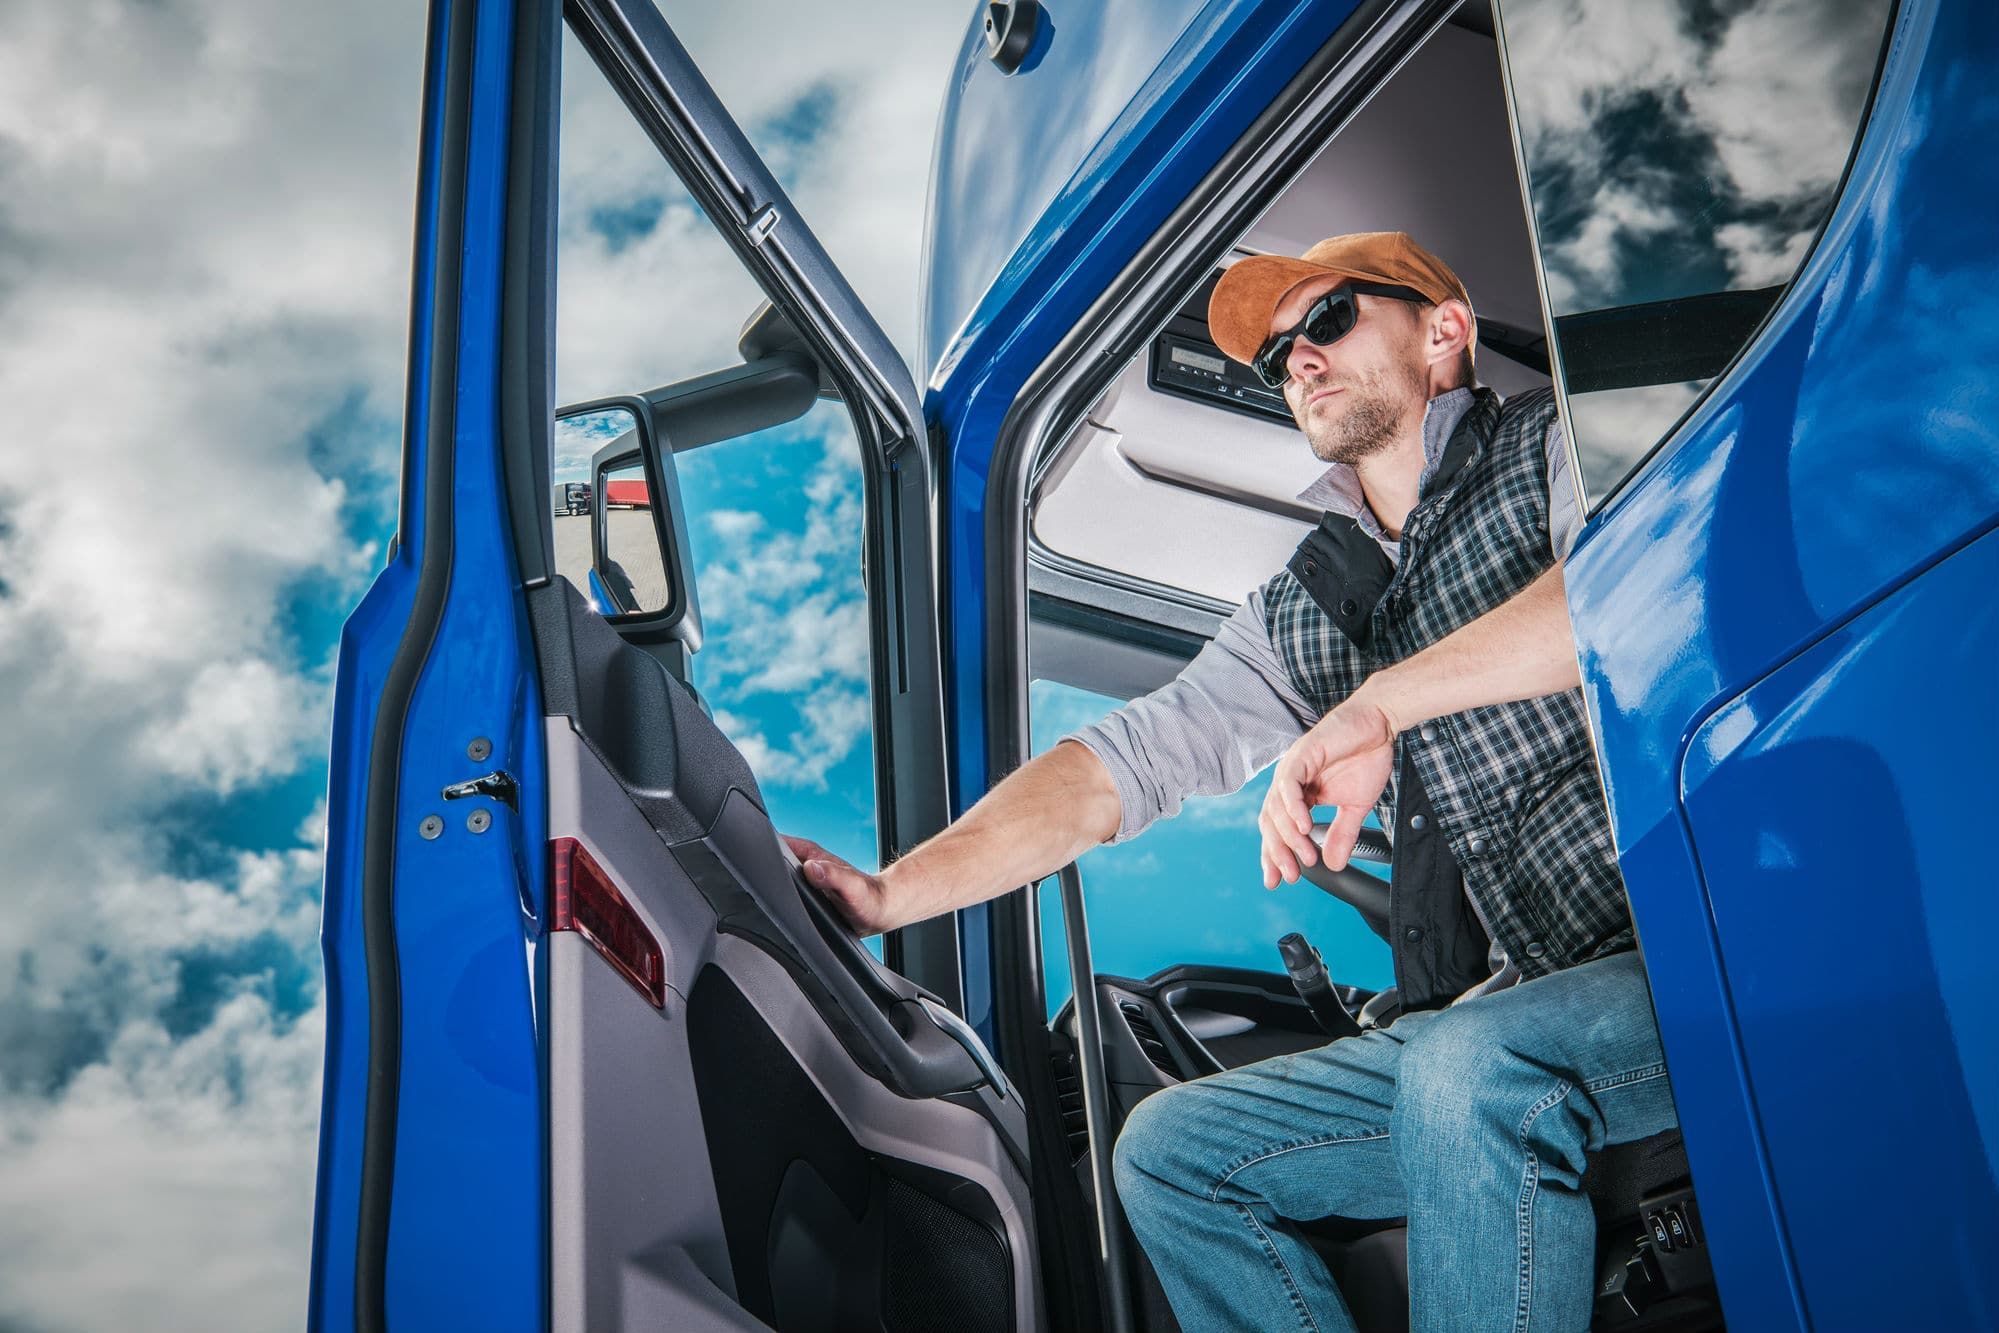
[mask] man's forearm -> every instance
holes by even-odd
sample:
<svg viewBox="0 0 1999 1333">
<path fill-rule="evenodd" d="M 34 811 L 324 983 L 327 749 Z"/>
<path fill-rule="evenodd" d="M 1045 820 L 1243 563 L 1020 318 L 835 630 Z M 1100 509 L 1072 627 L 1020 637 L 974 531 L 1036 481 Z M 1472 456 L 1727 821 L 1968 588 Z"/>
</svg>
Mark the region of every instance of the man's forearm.
<svg viewBox="0 0 1999 1333">
<path fill-rule="evenodd" d="M 1386 715 L 1392 731 L 1404 730 L 1430 718 L 1482 706 L 1533 698 L 1575 687 L 1580 680 L 1561 567 L 1557 564 L 1511 599 L 1415 655 L 1370 677 L 1354 697 L 1371 703 Z"/>
<path fill-rule="evenodd" d="M 1102 762 L 1085 746 L 1066 741 L 1029 761 L 994 788 L 960 819 L 882 871 L 896 925 L 906 924 L 989 899 L 1018 886 L 1036 882 L 1116 833 L 1122 814 L 1114 784 Z"/>
</svg>

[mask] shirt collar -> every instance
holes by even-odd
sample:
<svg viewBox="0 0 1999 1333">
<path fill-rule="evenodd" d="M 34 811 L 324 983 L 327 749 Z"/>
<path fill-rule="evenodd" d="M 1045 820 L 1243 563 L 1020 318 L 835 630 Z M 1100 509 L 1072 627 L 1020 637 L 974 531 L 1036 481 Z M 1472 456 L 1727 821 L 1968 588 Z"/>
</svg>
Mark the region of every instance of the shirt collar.
<svg viewBox="0 0 1999 1333">
<path fill-rule="evenodd" d="M 1323 511 L 1353 517 L 1365 533 L 1381 541 L 1388 540 L 1365 499 L 1357 473 L 1350 464 L 1334 463 L 1296 498 Z M 1475 399 L 1471 387 L 1458 387 L 1437 396 L 1427 402 L 1423 424 L 1424 467 L 1419 480 L 1419 496 L 1427 492 L 1452 435 Z"/>
</svg>

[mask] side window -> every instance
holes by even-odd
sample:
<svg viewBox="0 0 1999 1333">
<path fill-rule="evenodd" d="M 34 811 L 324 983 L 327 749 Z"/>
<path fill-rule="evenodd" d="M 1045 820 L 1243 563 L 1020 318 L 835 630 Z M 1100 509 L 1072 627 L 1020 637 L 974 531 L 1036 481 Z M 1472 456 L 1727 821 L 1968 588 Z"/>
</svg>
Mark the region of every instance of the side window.
<svg viewBox="0 0 1999 1333">
<path fill-rule="evenodd" d="M 1276 941 L 1288 932 L 1301 931 L 1319 950 L 1335 981 L 1377 990 L 1393 983 L 1390 950 L 1351 907 L 1302 880 L 1267 891 L 1261 884 L 1257 816 L 1268 778 L 1260 775 L 1232 797 L 1189 799 L 1175 819 L 1161 822 L 1130 842 L 1093 848 L 1078 861 L 1088 913 L 1093 964 L 1098 973 L 1141 978 L 1182 963 L 1282 972 Z M 1030 688 L 1031 744 L 1037 754 L 1114 710 L 1123 701 L 1040 678 Z M 1051 878 L 1038 888 L 1048 1014 L 1052 1018 L 1072 992 L 1057 884 Z"/>
<path fill-rule="evenodd" d="M 750 762 L 777 828 L 815 840 L 859 865 L 874 866 L 877 848 L 867 596 L 862 579 L 863 506 L 862 461 L 851 418 L 842 403 L 822 400 L 784 425 L 712 442 L 682 440 L 672 459 L 688 548 L 686 578 L 701 615 L 700 646 L 687 657 L 685 674 L 714 720 Z M 641 396 L 743 365 L 739 339 L 765 298 L 573 36 L 565 30 L 558 209 L 556 391 L 560 404 Z M 647 610 L 669 597 L 655 549 L 643 544 L 657 510 L 643 475 L 616 447 L 629 419 L 596 413 L 557 428 L 554 474 L 558 543 L 567 524 L 588 536 L 583 513 L 600 512 L 612 565 L 629 576 L 636 602 Z"/>
<path fill-rule="evenodd" d="M 1740 0 L 1725 5 L 1674 0 L 1582 5 L 1573 0 L 1495 0 L 1507 82 L 1568 418 L 1589 503 L 1595 508 L 1645 459 L 1745 345 L 1799 269 L 1831 210 L 1865 111 L 1893 5 L 1889 0 Z"/>
<path fill-rule="evenodd" d="M 858 865 L 873 867 L 877 860 L 866 592 L 861 579 L 863 503 L 859 448 L 845 407 L 823 401 L 790 425 L 700 448 L 676 459 L 704 622 L 704 645 L 690 662 L 690 677 L 718 724 L 750 761 L 779 830 L 812 838 Z"/>
</svg>

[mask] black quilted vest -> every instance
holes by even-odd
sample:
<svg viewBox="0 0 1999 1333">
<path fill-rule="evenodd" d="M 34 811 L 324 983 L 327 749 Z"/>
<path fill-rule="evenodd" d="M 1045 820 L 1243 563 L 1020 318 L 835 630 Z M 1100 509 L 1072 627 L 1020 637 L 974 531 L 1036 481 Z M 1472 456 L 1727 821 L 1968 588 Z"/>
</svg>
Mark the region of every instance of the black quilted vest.
<svg viewBox="0 0 1999 1333">
<path fill-rule="evenodd" d="M 1489 975 L 1486 925 L 1526 979 L 1631 947 L 1634 938 L 1580 691 L 1573 690 L 1535 700 L 1473 709 L 1435 719 L 1397 737 L 1395 773 L 1376 811 L 1395 843 L 1389 938 L 1404 1010 L 1440 1007 Z M 1548 390 L 1522 394 L 1505 403 L 1481 388 L 1453 433 L 1429 485 L 1405 522 L 1397 566 L 1351 517 L 1327 514 L 1264 591 L 1270 638 L 1298 693 L 1321 715 L 1351 693 L 1370 672 L 1402 660 L 1512 597 L 1551 565 L 1545 436 L 1556 410 Z"/>
</svg>

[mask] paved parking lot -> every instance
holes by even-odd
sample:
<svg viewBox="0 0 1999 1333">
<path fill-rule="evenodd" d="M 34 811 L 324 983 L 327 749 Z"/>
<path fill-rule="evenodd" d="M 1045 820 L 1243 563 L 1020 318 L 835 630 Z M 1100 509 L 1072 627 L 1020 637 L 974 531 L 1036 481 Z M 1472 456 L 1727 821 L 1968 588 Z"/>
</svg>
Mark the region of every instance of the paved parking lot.
<svg viewBox="0 0 1999 1333">
<path fill-rule="evenodd" d="M 659 552 L 652 511 L 645 509 L 610 509 L 606 516 L 608 554 L 618 567 L 607 572 L 606 582 L 615 589 L 620 569 L 642 610 L 662 610 L 669 602 L 668 579 Z M 554 547 L 557 570 L 588 595 L 589 588 L 587 576 L 591 561 L 591 535 L 589 515 L 554 515 Z"/>
</svg>

